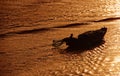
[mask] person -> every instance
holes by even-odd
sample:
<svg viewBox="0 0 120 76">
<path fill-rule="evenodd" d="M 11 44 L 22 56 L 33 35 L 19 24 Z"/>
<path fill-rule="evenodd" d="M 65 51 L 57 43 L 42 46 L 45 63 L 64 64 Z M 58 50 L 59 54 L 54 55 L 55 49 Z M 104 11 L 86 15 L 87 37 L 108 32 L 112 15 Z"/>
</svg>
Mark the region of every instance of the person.
<svg viewBox="0 0 120 76">
<path fill-rule="evenodd" d="M 74 48 L 78 46 L 77 43 L 78 45 L 78 39 L 73 37 L 73 34 L 70 35 L 70 36 L 63 39 L 63 43 L 64 41 L 68 47 L 69 48 Z"/>
</svg>

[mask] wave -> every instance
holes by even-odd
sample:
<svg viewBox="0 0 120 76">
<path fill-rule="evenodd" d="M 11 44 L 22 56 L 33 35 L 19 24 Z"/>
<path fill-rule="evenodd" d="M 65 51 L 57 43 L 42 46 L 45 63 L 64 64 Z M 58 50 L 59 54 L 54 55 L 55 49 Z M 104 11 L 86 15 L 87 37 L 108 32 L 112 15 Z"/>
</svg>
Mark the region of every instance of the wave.
<svg viewBox="0 0 120 76">
<path fill-rule="evenodd" d="M 107 18 L 99 20 L 93 21 L 91 22 L 106 22 L 110 21 L 119 20 L 120 18 L 120 17 L 114 17 L 110 18 Z"/>
<path fill-rule="evenodd" d="M 62 26 L 57 26 L 53 28 L 70 28 L 82 25 L 88 25 L 90 23 L 71 23 L 73 24 L 69 24 Z"/>
<path fill-rule="evenodd" d="M 35 33 L 39 32 L 43 31 L 41 32 L 51 30 L 48 28 L 41 28 L 37 29 L 27 30 L 16 32 L 16 34 L 24 34 Z"/>
<path fill-rule="evenodd" d="M 92 21 L 88 21 L 81 23 L 74 23 L 63 25 L 51 27 L 47 28 L 49 27 L 43 28 L 39 28 L 27 30 L 17 31 L 4 33 L 2 34 L 0 34 L 0 38 L 7 37 L 5 36 L 10 36 L 16 34 L 27 34 L 38 33 L 47 31 L 52 30 L 54 29 L 52 28 L 62 28 L 60 29 L 67 28 L 74 28 L 72 27 L 77 28 L 77 26 L 88 25 L 89 25 L 94 22 L 94 23 L 101 22 L 106 22 L 110 21 L 119 20 L 120 18 L 120 17 L 111 17 L 113 18 L 108 18 L 97 20 Z"/>
<path fill-rule="evenodd" d="M 50 30 L 49 28 L 39 28 L 37 29 L 25 30 L 13 32 L 9 32 L 1 34 L 0 33 L 0 38 L 2 38 L 16 34 L 30 34 L 34 33 L 43 32 Z"/>
<path fill-rule="evenodd" d="M 99 19 L 101 20 L 88 21 L 81 23 L 74 23 L 61 26 L 57 26 L 53 28 L 71 28 L 83 25 L 90 25 L 93 21 L 94 23 L 101 22 L 107 22 L 111 21 L 118 20 L 120 19 L 120 17 L 111 17 L 111 18 Z"/>
</svg>

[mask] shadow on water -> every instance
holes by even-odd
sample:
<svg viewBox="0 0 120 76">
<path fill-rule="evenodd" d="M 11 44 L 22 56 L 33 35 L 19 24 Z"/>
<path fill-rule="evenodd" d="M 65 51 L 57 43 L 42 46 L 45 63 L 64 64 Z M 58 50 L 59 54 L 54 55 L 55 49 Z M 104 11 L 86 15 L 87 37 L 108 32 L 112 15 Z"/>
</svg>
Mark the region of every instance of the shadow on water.
<svg viewBox="0 0 120 76">
<path fill-rule="evenodd" d="M 93 49 L 103 45 L 105 42 L 106 41 L 102 40 L 96 43 L 91 44 L 93 43 L 90 44 L 92 45 L 84 45 L 77 47 L 67 47 L 64 51 L 64 52 L 69 53 L 74 53 L 72 54 L 76 53 L 80 53 L 84 52 L 88 50 L 93 50 Z M 79 45 L 78 43 L 77 45 Z"/>
</svg>

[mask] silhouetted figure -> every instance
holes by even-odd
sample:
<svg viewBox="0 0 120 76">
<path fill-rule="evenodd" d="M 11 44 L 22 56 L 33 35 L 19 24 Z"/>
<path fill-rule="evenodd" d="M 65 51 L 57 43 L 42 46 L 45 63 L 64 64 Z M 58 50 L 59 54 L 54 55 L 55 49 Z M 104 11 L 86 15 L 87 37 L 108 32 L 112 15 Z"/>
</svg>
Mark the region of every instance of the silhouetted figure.
<svg viewBox="0 0 120 76">
<path fill-rule="evenodd" d="M 78 45 L 77 44 L 78 39 L 77 38 L 73 38 L 73 34 L 71 34 L 70 37 L 64 38 L 62 41 L 66 43 L 66 45 L 71 46 L 74 48 Z"/>
</svg>

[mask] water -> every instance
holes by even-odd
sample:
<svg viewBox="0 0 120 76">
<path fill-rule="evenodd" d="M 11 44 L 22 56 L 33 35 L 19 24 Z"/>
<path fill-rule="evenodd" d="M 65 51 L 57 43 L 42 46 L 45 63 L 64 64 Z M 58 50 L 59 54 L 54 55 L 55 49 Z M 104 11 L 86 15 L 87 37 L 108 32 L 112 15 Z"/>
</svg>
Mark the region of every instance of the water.
<svg viewBox="0 0 120 76">
<path fill-rule="evenodd" d="M 15 1 L 11 1 L 7 0 L 9 1 L 2 1 L 0 2 L 1 6 L 0 17 L 1 22 L 0 25 L 1 30 L 0 32 L 3 34 L 13 31 L 14 33 L 15 31 L 30 30 L 36 28 L 44 28 L 48 27 L 61 26 L 66 24 L 75 23 L 80 23 L 93 21 L 100 20 L 106 18 L 114 18 L 119 17 L 120 7 L 119 9 L 120 4 L 119 6 L 120 1 L 118 0 L 109 0 L 111 1 L 104 0 L 106 1 L 100 0 L 97 1 L 93 0 L 91 1 L 87 0 L 83 1 L 79 0 L 70 1 L 72 0 L 59 0 L 61 1 L 55 0 L 51 1 L 47 0 L 43 1 L 45 0 L 40 1 L 38 0 L 19 1 L 21 0 Z"/>
<path fill-rule="evenodd" d="M 119 44 L 120 38 L 120 22 L 119 24 L 120 18 L 120 0 L 65 0 L 24 0 L 10 0 L 12 1 L 6 0 L 7 1 L 1 0 L 0 3 L 0 44 L 0 75 L 5 76 L 34 76 L 32 75 L 41 76 L 108 76 L 119 76 L 120 74 L 120 51 L 120 42 Z M 68 36 L 72 33 L 73 33 L 76 38 L 78 34 L 91 30 L 95 30 L 105 26 L 108 28 L 107 34 L 105 36 L 105 44 L 90 50 L 87 50 L 81 53 L 67 53 L 63 50 L 66 48 L 66 45 L 61 46 L 63 47 L 58 48 L 54 48 L 51 46 L 52 42 L 53 39 L 58 40 Z"/>
</svg>

